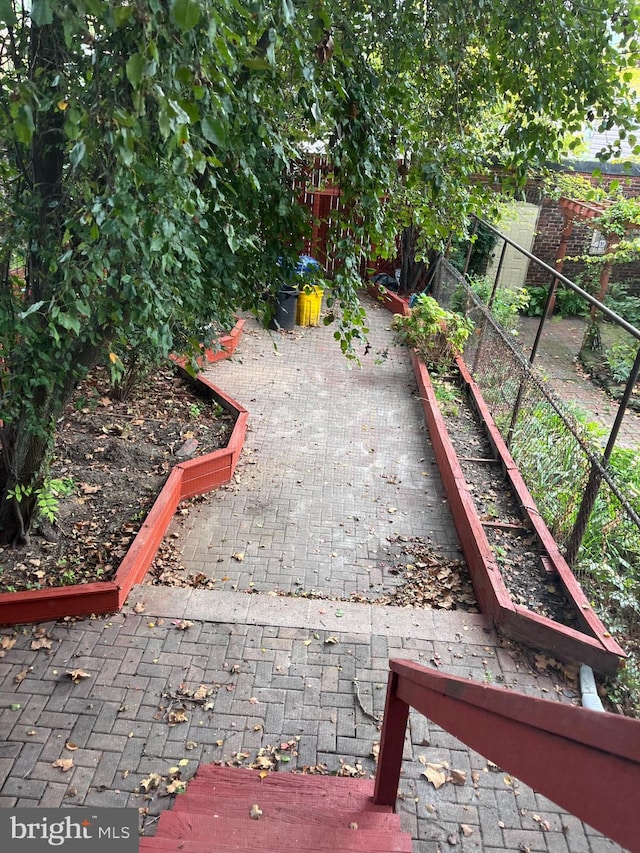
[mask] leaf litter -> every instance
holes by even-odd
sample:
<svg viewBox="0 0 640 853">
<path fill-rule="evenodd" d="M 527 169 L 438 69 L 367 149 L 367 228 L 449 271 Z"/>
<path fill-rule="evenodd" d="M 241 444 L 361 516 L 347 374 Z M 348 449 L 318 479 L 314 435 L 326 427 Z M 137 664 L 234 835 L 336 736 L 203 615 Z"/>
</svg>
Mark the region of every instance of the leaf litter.
<svg viewBox="0 0 640 853">
<path fill-rule="evenodd" d="M 0 548 L 3 571 L 0 580 L 0 593 L 109 580 L 113 577 L 173 466 L 188 457 L 180 454 L 187 445 L 199 455 L 226 446 L 233 425 L 230 415 L 220 412 L 214 401 L 203 398 L 169 366 L 155 371 L 124 401 L 115 400 L 106 371 L 98 368 L 82 383 L 69 406 L 64 410 L 56 437 L 50 480 L 69 483 L 69 493 L 56 496 L 59 506 L 55 523 L 43 521 L 35 525 L 28 545 L 18 548 Z M 182 505 L 183 510 L 197 499 Z M 36 648 L 46 648 L 43 640 Z"/>
</svg>

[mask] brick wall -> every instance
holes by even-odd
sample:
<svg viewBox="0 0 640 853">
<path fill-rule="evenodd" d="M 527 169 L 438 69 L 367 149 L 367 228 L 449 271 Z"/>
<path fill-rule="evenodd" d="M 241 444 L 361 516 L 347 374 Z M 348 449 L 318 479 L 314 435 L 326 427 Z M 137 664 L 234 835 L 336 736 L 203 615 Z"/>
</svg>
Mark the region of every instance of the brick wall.
<svg viewBox="0 0 640 853">
<path fill-rule="evenodd" d="M 540 210 L 532 252 L 535 256 L 554 267 L 564 223 L 564 218 L 560 211 L 556 202 L 543 195 L 539 183 L 533 182 L 527 189 L 527 201 L 540 205 Z M 588 253 L 594 230 L 587 225 L 576 221 L 567 249 L 566 256 L 570 257 Z M 611 277 L 612 282 L 628 282 L 633 284 L 633 292 L 640 296 L 640 261 L 628 264 L 621 264 L 614 266 Z M 602 182 L 607 184 L 616 179 L 620 180 L 624 195 L 630 197 L 640 195 L 640 175 L 628 176 L 602 175 Z M 536 265 L 531 263 L 526 282 L 527 287 L 550 285 L 550 275 Z M 580 285 L 585 272 L 586 264 L 566 260 L 562 273 Z M 588 178 L 589 173 L 575 173 Z"/>
</svg>

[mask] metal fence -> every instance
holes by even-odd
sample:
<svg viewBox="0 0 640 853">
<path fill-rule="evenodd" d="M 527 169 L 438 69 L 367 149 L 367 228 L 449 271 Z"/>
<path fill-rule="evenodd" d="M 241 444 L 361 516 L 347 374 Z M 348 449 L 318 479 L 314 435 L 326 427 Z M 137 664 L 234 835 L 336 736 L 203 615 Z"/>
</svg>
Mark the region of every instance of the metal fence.
<svg viewBox="0 0 640 853">
<path fill-rule="evenodd" d="M 614 423 L 603 449 L 602 436 L 596 437 L 588 414 L 561 400 L 534 365 L 544 330 L 546 310 L 541 319 L 531 353 L 527 358 L 516 337 L 502 328 L 462 275 L 442 259 L 435 277 L 433 294 L 444 307 L 464 310 L 474 323 L 475 332 L 469 340 L 463 356 L 521 472 L 537 506 L 584 589 L 611 630 L 621 633 L 634 649 L 640 651 L 640 461 L 637 450 L 616 447 L 617 434 L 640 373 L 640 332 L 564 277 L 497 231 L 501 239 L 547 270 L 550 278 L 547 305 L 558 280 L 603 312 L 607 320 L 623 328 L 639 349 Z M 511 286 L 502 276 L 499 263 L 488 304 L 494 304 L 500 289 Z"/>
</svg>

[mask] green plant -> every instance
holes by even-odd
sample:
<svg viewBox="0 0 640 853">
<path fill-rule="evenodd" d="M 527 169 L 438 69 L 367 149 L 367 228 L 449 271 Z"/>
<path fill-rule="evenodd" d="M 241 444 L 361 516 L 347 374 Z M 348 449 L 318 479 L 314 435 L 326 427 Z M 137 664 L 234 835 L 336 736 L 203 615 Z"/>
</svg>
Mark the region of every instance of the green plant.
<svg viewBox="0 0 640 853">
<path fill-rule="evenodd" d="M 588 202 L 599 202 L 609 198 L 610 191 L 599 184 L 593 182 L 582 175 L 565 172 L 553 172 L 545 183 L 545 192 L 552 199 L 557 200 L 562 197 Z"/>
<path fill-rule="evenodd" d="M 68 568 L 63 571 L 60 576 L 63 586 L 70 585 L 75 585 L 77 582 L 77 575 L 74 569 Z"/>
<path fill-rule="evenodd" d="M 196 403 L 191 403 L 189 407 L 189 416 L 195 420 L 199 418 L 202 414 L 202 409 L 200 405 Z"/>
<path fill-rule="evenodd" d="M 7 499 L 15 501 L 19 504 L 34 498 L 38 516 L 45 519 L 53 525 L 57 519 L 59 508 L 59 498 L 71 494 L 75 488 L 75 484 L 72 478 L 63 478 L 61 479 L 46 479 L 41 487 L 35 489 L 31 486 L 22 486 L 18 484 L 7 492 Z"/>
<path fill-rule="evenodd" d="M 434 393 L 440 409 L 443 415 L 454 417 L 458 416 L 460 404 L 463 402 L 461 389 L 453 383 L 444 379 L 438 377 L 434 377 L 433 382 Z"/>
<path fill-rule="evenodd" d="M 529 291 L 525 288 L 516 288 L 500 287 L 495 292 L 491 307 L 491 312 L 499 324 L 506 330 L 517 335 L 517 320 L 519 313 L 525 312 L 529 303 Z M 493 290 L 493 282 L 486 276 L 469 276 L 469 284 L 472 290 L 484 304 L 487 306 Z"/>
<path fill-rule="evenodd" d="M 617 343 L 606 349 L 606 358 L 612 378 L 619 383 L 625 383 L 629 378 L 638 350 L 638 342 L 633 343 Z"/>
<path fill-rule="evenodd" d="M 640 297 L 631 292 L 633 286 L 637 293 L 638 283 L 637 281 L 632 284 L 628 282 L 610 282 L 607 294 L 605 301 L 605 305 L 636 327 L 640 327 Z"/>
<path fill-rule="evenodd" d="M 469 275 L 482 275 L 486 269 L 498 239 L 497 235 L 485 226 L 483 222 L 479 220 L 477 229 L 472 241 L 472 248 L 467 271 Z M 469 240 L 458 238 L 453 240 L 449 256 L 450 263 L 461 272 L 464 267 L 469 245 Z"/>
<path fill-rule="evenodd" d="M 555 313 L 561 317 L 576 316 L 587 316 L 589 305 L 584 298 L 566 285 L 560 284 L 556 292 Z M 528 290 L 529 301 L 523 312 L 526 316 L 542 316 L 546 303 L 549 287 L 535 286 Z"/>
<path fill-rule="evenodd" d="M 597 229 L 603 234 L 614 234 L 623 238 L 630 227 L 640 227 L 640 198 L 618 198 L 617 200 L 606 207 L 602 214 L 595 219 L 594 224 Z"/>
<path fill-rule="evenodd" d="M 408 315 L 394 315 L 392 325 L 400 342 L 416 349 L 427 365 L 438 370 L 445 369 L 462 350 L 466 341 L 473 329 L 473 323 L 458 312 L 450 312 L 440 306 L 432 297 L 421 294 L 417 298 Z"/>
</svg>

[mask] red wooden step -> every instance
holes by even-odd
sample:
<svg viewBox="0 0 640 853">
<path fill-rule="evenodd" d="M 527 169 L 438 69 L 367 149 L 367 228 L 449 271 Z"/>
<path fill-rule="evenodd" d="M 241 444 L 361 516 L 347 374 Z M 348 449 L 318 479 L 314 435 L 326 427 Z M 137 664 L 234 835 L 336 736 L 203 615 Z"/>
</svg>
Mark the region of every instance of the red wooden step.
<svg viewBox="0 0 640 853">
<path fill-rule="evenodd" d="M 223 820 L 239 821 L 249 819 L 251 806 L 255 803 L 259 805 L 263 813 L 261 821 L 299 824 L 302 818 L 305 823 L 330 825 L 340 828 L 348 828 L 354 821 L 361 828 L 390 828 L 398 826 L 398 818 L 388 807 L 374 806 L 363 809 L 344 808 L 339 798 L 332 800 L 326 805 L 316 803 L 282 802 L 282 799 L 257 793 L 254 797 L 247 796 L 231 797 L 207 797 L 203 795 L 192 796 L 180 795 L 171 810 L 175 812 L 204 813 L 211 814 Z"/>
<path fill-rule="evenodd" d="M 300 791 L 286 787 L 282 789 L 272 787 L 264 787 L 260 784 L 248 787 L 239 787 L 238 791 L 234 793 L 233 788 L 228 786 L 212 788 L 204 783 L 193 781 L 188 785 L 187 792 L 188 797 L 207 798 L 212 805 L 225 798 L 238 798 L 249 799 L 255 803 L 255 797 L 260 797 L 266 802 L 301 802 L 328 807 L 333 805 L 344 810 L 381 810 L 392 811 L 388 808 L 374 807 L 372 795 L 353 792 L 348 789 L 332 790 L 329 786 L 325 789 L 312 792 L 305 790 L 303 785 Z"/>
<path fill-rule="evenodd" d="M 262 779 L 258 771 L 207 765 L 199 769 L 194 779 L 189 782 L 186 793 L 178 797 L 172 810 L 161 813 L 155 837 L 141 839 L 140 850 L 173 853 L 228 853 L 235 850 L 250 853 L 335 853 L 412 853 L 411 837 L 401 831 L 399 817 L 388 807 L 375 805 L 372 798 L 374 786 L 373 780 L 288 773 L 271 773 Z M 250 818 L 253 803 L 261 807 L 262 815 L 256 820 Z"/>
<path fill-rule="evenodd" d="M 326 790 L 328 786 L 332 789 L 345 789 L 362 793 L 372 796 L 375 783 L 373 779 L 322 775 L 315 775 L 291 772 L 269 772 L 264 778 L 260 778 L 259 771 L 247 768 L 233 768 L 211 764 L 199 767 L 193 781 L 206 781 L 208 785 L 231 785 L 235 792 L 243 786 L 250 786 L 259 781 L 262 787 L 267 788 L 273 786 L 281 790 L 295 790 L 298 794 L 303 790 L 307 791 Z"/>
<path fill-rule="evenodd" d="M 289 851 L 306 851 L 310 846 L 325 851 L 367 851 L 371 853 L 412 853 L 411 838 L 398 830 L 338 829 L 330 826 L 308 825 L 303 823 L 304 813 L 299 825 L 264 823 L 259 819 L 233 824 L 203 813 L 191 814 L 185 812 L 164 812 L 161 817 L 158 828 L 158 836 L 165 838 L 173 838 L 179 841 L 186 839 L 208 843 L 211 851 L 236 850 L 253 853 L 257 850 L 282 852 Z"/>
<path fill-rule="evenodd" d="M 219 842 L 209 841 L 205 842 L 187 841 L 169 838 L 157 837 L 141 837 L 139 843 L 139 853 L 174 853 L 238 853 L 244 853 L 245 848 L 225 844 L 223 840 Z M 269 848 L 260 843 L 253 848 L 252 853 L 286 853 L 287 848 Z M 327 853 L 327 847 L 319 847 L 309 842 L 302 851 L 298 849 L 295 853 Z M 336 853 L 366 853 L 367 847 L 344 847 L 336 848 Z M 410 853 L 412 846 L 407 846 L 401 853 Z M 249 853 L 250 847 L 245 853 Z"/>
</svg>

